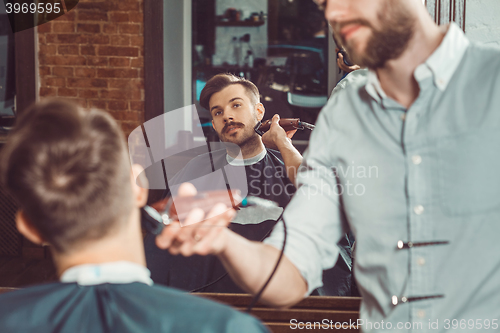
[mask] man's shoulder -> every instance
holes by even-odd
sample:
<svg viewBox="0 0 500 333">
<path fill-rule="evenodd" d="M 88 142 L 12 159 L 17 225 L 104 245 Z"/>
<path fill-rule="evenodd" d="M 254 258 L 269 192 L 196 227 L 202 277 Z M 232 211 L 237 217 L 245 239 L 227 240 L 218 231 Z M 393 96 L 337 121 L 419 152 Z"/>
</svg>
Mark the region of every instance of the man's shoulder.
<svg viewBox="0 0 500 333">
<path fill-rule="evenodd" d="M 194 296 L 175 289 L 155 285 L 151 286 L 141 283 L 119 284 L 107 284 L 92 286 L 80 286 L 74 283 L 56 283 L 52 284 L 32 287 L 0 295 L 0 332 L 16 330 L 32 332 L 41 327 L 49 329 L 51 325 L 69 325 L 78 321 L 82 308 L 88 309 L 88 305 L 100 304 L 101 308 L 92 310 L 97 317 L 105 315 L 107 311 L 119 311 L 123 320 L 112 324 L 114 329 L 120 327 L 120 332 L 129 332 L 125 324 L 134 321 L 134 327 L 152 328 L 165 327 L 161 332 L 178 332 L 184 329 L 188 331 L 223 332 L 239 331 L 239 327 L 249 327 L 242 332 L 267 332 L 262 324 L 253 317 L 239 312 L 227 306 Z M 103 327 L 110 324 L 104 322 L 88 323 L 88 329 Z"/>
<path fill-rule="evenodd" d="M 494 45 L 484 44 L 472 42 L 466 51 L 465 56 L 466 66 L 462 67 L 463 71 L 468 71 L 472 74 L 479 75 L 483 75 L 498 76 L 500 69 L 500 46 Z"/>
</svg>

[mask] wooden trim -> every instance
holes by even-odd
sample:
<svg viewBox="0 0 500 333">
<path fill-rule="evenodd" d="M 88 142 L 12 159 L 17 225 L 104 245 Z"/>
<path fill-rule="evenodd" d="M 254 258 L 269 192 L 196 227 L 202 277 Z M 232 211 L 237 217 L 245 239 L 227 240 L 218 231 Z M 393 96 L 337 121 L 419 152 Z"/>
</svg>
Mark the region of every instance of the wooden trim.
<svg viewBox="0 0 500 333">
<path fill-rule="evenodd" d="M 343 297 L 321 296 L 310 296 L 297 303 L 292 309 L 300 308 L 305 309 L 339 310 L 346 311 L 359 311 L 361 299 L 360 297 Z M 234 307 L 244 307 L 248 306 L 253 298 L 253 296 L 249 294 L 236 294 L 214 293 L 194 293 L 194 295 L 203 297 L 220 302 L 228 304 Z M 264 305 L 258 301 L 257 306 L 262 308 Z"/>
<path fill-rule="evenodd" d="M 22 112 L 29 106 L 36 101 L 37 97 L 36 85 L 36 75 L 37 71 L 36 64 L 36 58 L 37 53 L 35 49 L 35 28 L 27 29 L 14 34 L 15 42 L 15 59 L 16 81 L 16 112 Z"/>
<path fill-rule="evenodd" d="M 153 0 L 144 0 L 144 56 L 145 110 L 144 115 L 145 121 L 152 119 L 164 113 L 164 67 L 163 60 L 164 56 L 163 49 L 163 1 Z"/>
</svg>

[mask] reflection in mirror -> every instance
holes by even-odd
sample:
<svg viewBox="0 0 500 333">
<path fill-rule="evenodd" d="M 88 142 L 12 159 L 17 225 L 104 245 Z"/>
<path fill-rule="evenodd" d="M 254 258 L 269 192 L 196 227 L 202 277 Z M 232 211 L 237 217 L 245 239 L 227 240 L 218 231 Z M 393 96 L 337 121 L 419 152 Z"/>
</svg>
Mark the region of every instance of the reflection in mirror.
<svg viewBox="0 0 500 333">
<path fill-rule="evenodd" d="M 170 165 L 175 165 L 175 175 L 166 177 L 167 190 L 161 195 L 164 204 L 175 191 L 176 185 L 185 182 L 195 183 L 198 191 L 234 190 L 277 203 L 278 207 L 273 210 L 266 210 L 259 207 L 241 208 L 228 229 L 250 240 L 261 241 L 265 239 L 279 220 L 284 209 L 295 192 L 295 187 L 289 176 L 290 164 L 285 163 L 280 151 L 265 148 L 261 137 L 253 131 L 257 122 L 271 119 L 274 114 L 279 114 L 281 118 L 299 118 L 304 122 L 314 124 L 320 110 L 327 102 L 330 82 L 328 63 L 331 40 L 323 14 L 311 0 L 191 0 L 188 6 L 166 5 L 164 20 L 165 30 L 175 24 L 181 25 L 192 32 L 190 49 L 186 55 L 186 40 L 178 44 L 179 33 L 173 38 L 173 29 L 166 33 L 165 40 L 182 47 L 174 47 L 169 43 L 165 56 L 165 112 L 179 108 L 180 101 L 195 105 L 196 112 L 179 116 L 179 121 L 155 121 L 167 128 L 164 138 L 155 141 L 170 146 L 199 146 L 204 152 L 193 158 L 181 152 L 162 160 L 164 170 Z M 145 242 L 147 263 L 155 282 L 193 292 L 244 293 L 231 279 L 216 256 L 175 256 L 156 247 L 154 235 L 146 235 Z M 351 246 L 354 239 L 347 234 L 339 244 L 341 251 L 337 265 L 324 273 L 324 286 L 316 291 L 312 295 L 348 296 L 356 295 L 351 273 Z M 310 130 L 298 130 L 292 139 L 297 155 L 307 147 Z M 228 143 L 237 144 L 243 158 L 235 158 L 237 154 L 228 147 Z M 189 72 L 192 79 L 188 87 L 182 75 Z M 191 13 L 190 18 L 185 15 L 181 23 L 175 13 Z M 182 52 L 184 61 L 167 63 L 166 59 L 178 59 Z M 186 59 L 190 59 L 190 68 L 186 68 Z M 179 137 L 181 132 L 194 134 Z M 186 145 L 180 139 L 192 142 Z M 174 129 L 173 124 L 182 124 Z M 162 173 L 162 167 L 155 171 Z"/>
</svg>

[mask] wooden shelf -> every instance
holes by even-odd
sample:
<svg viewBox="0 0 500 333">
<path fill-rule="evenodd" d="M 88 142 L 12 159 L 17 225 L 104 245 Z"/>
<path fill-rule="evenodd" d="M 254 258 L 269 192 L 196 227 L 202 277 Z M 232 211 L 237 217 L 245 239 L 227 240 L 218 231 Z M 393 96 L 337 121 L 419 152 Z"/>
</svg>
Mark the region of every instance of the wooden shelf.
<svg viewBox="0 0 500 333">
<path fill-rule="evenodd" d="M 256 27 L 264 25 L 265 21 L 261 20 L 263 21 L 233 21 L 223 22 L 225 21 L 216 22 L 216 26 L 223 26 L 242 27 Z"/>
</svg>

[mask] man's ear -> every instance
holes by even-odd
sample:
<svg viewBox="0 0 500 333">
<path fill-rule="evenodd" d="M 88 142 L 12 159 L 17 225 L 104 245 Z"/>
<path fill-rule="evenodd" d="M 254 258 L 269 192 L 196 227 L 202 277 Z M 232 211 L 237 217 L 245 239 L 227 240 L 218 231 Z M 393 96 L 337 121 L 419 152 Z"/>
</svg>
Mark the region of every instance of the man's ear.
<svg viewBox="0 0 500 333">
<path fill-rule="evenodd" d="M 137 207 L 140 208 L 146 205 L 148 196 L 149 188 L 148 180 L 145 175 L 143 167 L 137 164 L 133 164 L 131 170 L 131 180 L 134 197 L 134 201 Z"/>
<path fill-rule="evenodd" d="M 213 119 L 212 121 L 212 126 L 214 130 L 216 130 L 215 125 Z"/>
<path fill-rule="evenodd" d="M 23 211 L 19 210 L 16 214 L 16 224 L 18 231 L 30 241 L 36 244 L 41 245 L 45 245 L 46 243 L 38 231 L 27 218 Z"/>
<path fill-rule="evenodd" d="M 262 120 L 265 114 L 265 108 L 263 104 L 262 103 L 258 103 L 257 102 L 256 107 L 257 120 L 260 121 Z"/>
</svg>

